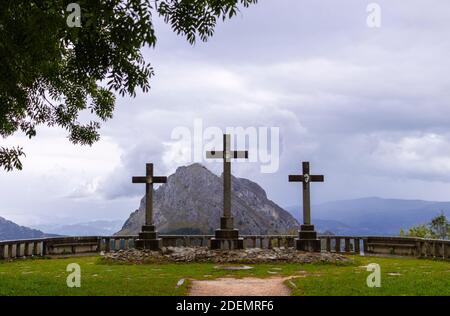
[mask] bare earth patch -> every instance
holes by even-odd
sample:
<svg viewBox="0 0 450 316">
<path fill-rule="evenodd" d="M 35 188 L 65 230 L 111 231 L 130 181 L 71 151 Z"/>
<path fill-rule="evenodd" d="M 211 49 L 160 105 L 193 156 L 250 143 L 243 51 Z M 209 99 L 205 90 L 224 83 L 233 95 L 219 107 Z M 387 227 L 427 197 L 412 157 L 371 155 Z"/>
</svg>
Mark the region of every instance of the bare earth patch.
<svg viewBox="0 0 450 316">
<path fill-rule="evenodd" d="M 213 280 L 192 280 L 191 283 L 188 294 L 190 296 L 290 296 L 290 290 L 283 282 L 291 278 L 289 277 L 274 277 L 261 279 L 261 278 L 248 277 L 239 279 L 233 278 L 221 278 Z"/>
</svg>

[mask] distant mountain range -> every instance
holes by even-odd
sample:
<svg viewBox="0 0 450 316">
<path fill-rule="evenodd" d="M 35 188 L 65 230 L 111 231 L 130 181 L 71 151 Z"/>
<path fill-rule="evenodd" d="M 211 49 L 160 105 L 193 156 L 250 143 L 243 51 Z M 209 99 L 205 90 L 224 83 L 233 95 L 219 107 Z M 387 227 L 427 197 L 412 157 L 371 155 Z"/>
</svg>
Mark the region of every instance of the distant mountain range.
<svg viewBox="0 0 450 316">
<path fill-rule="evenodd" d="M 100 220 L 96 221 L 72 224 L 55 224 L 41 225 L 31 228 L 19 225 L 13 222 L 0 217 L 0 240 L 28 239 L 61 236 L 111 236 L 122 227 L 123 221 L 115 220 L 117 221 L 112 221 Z"/>
<path fill-rule="evenodd" d="M 101 220 L 97 220 L 95 221 L 86 222 L 71 224 L 55 224 L 39 225 L 34 228 L 36 228 L 46 232 L 60 235 L 71 236 L 111 236 L 116 232 L 122 227 L 123 221 L 117 220 L 113 221 Z"/>
<path fill-rule="evenodd" d="M 312 220 L 318 230 L 322 232 L 328 230 L 340 235 L 398 235 L 401 228 L 407 229 L 410 226 L 429 222 L 434 216 L 439 215 L 442 211 L 448 218 L 450 215 L 450 202 L 437 202 L 418 200 L 386 199 L 374 197 L 349 200 L 334 201 L 312 206 Z M 285 208 L 300 221 L 300 210 L 299 206 Z"/>
<path fill-rule="evenodd" d="M 49 235 L 42 232 L 42 231 L 18 225 L 11 221 L 7 220 L 0 216 L 0 240 L 5 240 L 26 239 L 39 238 L 48 237 Z"/>
<path fill-rule="evenodd" d="M 200 164 L 194 164 L 186 167 L 179 167 L 174 174 L 168 177 L 167 183 L 160 186 L 154 193 L 154 218 L 155 224 L 160 233 L 173 234 L 212 234 L 218 227 L 223 211 L 223 179 L 216 175 Z M 232 210 L 235 226 L 239 229 L 241 234 L 280 234 L 297 231 L 298 222 L 290 214 L 275 203 L 267 198 L 266 192 L 257 184 L 247 179 L 232 177 Z M 144 215 L 145 201 L 142 199 L 138 210 L 132 213 L 118 234 L 137 234 L 144 222 Z"/>
</svg>

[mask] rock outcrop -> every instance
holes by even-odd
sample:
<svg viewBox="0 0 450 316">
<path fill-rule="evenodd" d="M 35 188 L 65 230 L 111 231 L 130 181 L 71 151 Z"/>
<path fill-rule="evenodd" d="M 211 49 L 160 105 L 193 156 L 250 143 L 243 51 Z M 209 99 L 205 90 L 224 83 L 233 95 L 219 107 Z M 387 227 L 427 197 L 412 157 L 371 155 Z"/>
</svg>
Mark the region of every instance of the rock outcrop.
<svg viewBox="0 0 450 316">
<path fill-rule="evenodd" d="M 241 250 L 211 250 L 205 247 L 197 247 L 193 248 L 187 247 L 163 247 L 161 251 L 140 250 L 134 249 L 114 251 L 115 252 L 102 253 L 102 257 L 108 262 L 114 262 L 140 264 L 150 263 L 173 262 L 200 262 L 250 264 L 261 263 L 277 263 L 281 262 L 288 263 L 297 263 L 301 264 L 310 263 L 327 263 L 350 262 L 353 260 L 341 254 L 328 252 L 320 253 L 303 252 L 295 250 L 294 248 L 276 248 L 270 249 L 252 248 Z"/>
</svg>

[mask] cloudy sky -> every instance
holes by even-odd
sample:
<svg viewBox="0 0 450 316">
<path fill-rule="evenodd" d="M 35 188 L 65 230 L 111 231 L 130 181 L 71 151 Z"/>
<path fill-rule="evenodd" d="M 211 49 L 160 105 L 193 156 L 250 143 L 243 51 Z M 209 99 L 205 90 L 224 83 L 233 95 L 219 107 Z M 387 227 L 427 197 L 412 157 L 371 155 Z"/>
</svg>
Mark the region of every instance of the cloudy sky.
<svg viewBox="0 0 450 316">
<path fill-rule="evenodd" d="M 95 219 L 125 219 L 138 205 L 144 187 L 131 184 L 131 176 L 145 172 L 145 162 L 154 162 L 156 174 L 164 175 L 172 174 L 176 167 L 190 162 L 189 148 L 172 138 L 174 130 L 184 127 L 194 132 L 194 121 L 202 122 L 204 128 L 215 127 L 224 130 L 228 127 L 279 127 L 279 169 L 274 173 L 261 173 L 261 162 L 235 163 L 232 170 L 237 176 L 246 177 L 261 184 L 271 199 L 285 207 L 300 203 L 299 185 L 287 183 L 287 174 L 300 172 L 300 161 L 310 160 L 312 173 L 326 174 L 326 183 L 313 185 L 313 204 L 331 200 L 374 196 L 413 199 L 450 200 L 450 21 L 450 2 L 442 0 L 395 0 L 377 1 L 382 10 L 381 28 L 368 28 L 367 23 L 369 0 L 261 0 L 258 5 L 242 10 L 240 15 L 218 26 L 214 37 L 208 42 L 191 46 L 175 35 L 160 21 L 156 20 L 158 40 L 157 49 L 144 51 L 146 58 L 154 65 L 156 73 L 150 94 L 140 94 L 135 98 L 118 98 L 115 118 L 103 126 L 101 141 L 90 148 L 71 145 L 62 130 L 41 128 L 37 137 L 30 141 L 19 134 L 5 140 L 0 140 L 0 145 L 22 145 L 27 153 L 22 172 L 0 173 L 0 215 L 25 225 L 61 222 L 72 223 Z M 206 162 L 205 166 L 220 174 L 220 163 Z"/>
</svg>

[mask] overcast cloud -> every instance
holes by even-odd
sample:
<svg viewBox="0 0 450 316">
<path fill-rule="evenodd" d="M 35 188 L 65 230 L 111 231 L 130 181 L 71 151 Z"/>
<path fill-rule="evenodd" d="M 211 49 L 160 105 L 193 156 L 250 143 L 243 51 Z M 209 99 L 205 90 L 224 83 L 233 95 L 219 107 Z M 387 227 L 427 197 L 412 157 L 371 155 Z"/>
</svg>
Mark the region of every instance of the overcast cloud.
<svg viewBox="0 0 450 316">
<path fill-rule="evenodd" d="M 296 204 L 300 202 L 299 185 L 287 183 L 287 174 L 300 172 L 300 161 L 311 160 L 312 173 L 325 173 L 326 183 L 313 185 L 313 204 L 329 200 L 373 196 L 438 200 L 450 200 L 450 80 L 449 74 L 450 30 L 449 22 L 450 2 L 439 0 L 406 1 L 402 0 L 377 1 L 382 7 L 382 25 L 380 29 L 368 29 L 366 7 L 371 1 L 355 0 L 335 1 L 261 0 L 258 5 L 242 11 L 239 16 L 218 26 L 215 36 L 207 43 L 198 43 L 193 47 L 172 33 L 161 21 L 157 21 L 159 41 L 156 50 L 144 50 L 146 58 L 154 65 L 156 73 L 149 94 L 140 94 L 135 98 L 118 99 L 117 110 L 113 120 L 104 125 L 102 140 L 91 148 L 70 145 L 62 131 L 41 129 L 36 139 L 30 141 L 20 135 L 1 141 L 2 145 L 23 145 L 27 153 L 24 171 L 0 174 L 0 215 L 23 224 L 100 219 L 125 219 L 138 205 L 144 187 L 131 184 L 131 176 L 143 174 L 146 162 L 155 162 L 155 172 L 162 175 L 174 172 L 183 149 L 170 139 L 173 129 L 183 125 L 193 130 L 194 119 L 202 119 L 204 127 L 280 127 L 280 169 L 274 174 L 261 173 L 259 163 L 235 163 L 232 170 L 236 175 L 249 178 L 261 184 L 273 200 L 283 206 Z M 220 175 L 220 164 L 208 161 L 207 167 Z"/>
</svg>

